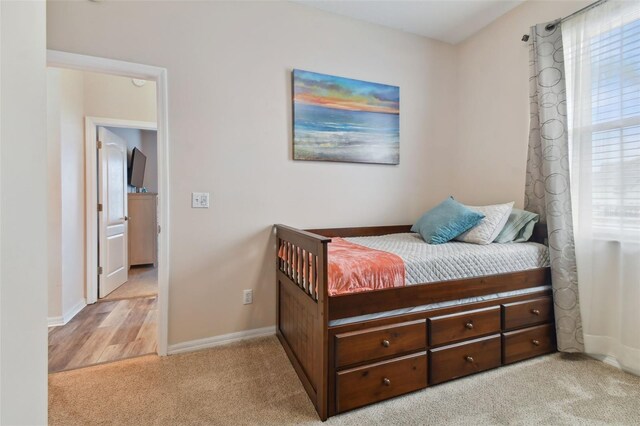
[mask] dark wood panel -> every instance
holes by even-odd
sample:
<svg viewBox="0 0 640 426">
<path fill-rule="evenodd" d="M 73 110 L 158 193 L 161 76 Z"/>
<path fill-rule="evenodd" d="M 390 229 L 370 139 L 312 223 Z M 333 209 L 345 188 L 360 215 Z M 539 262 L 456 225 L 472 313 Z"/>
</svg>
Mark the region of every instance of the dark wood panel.
<svg viewBox="0 0 640 426">
<path fill-rule="evenodd" d="M 401 308 L 418 306 L 433 303 L 497 293 L 545 285 L 550 283 L 550 268 L 539 268 L 524 271 L 440 282 L 396 288 L 329 297 L 329 319 L 331 320 L 386 311 Z"/>
<path fill-rule="evenodd" d="M 278 251 L 282 250 L 285 259 L 276 259 L 278 303 L 277 324 L 279 337 L 286 345 L 287 354 L 296 368 L 296 371 L 305 387 L 321 419 L 326 420 L 328 413 L 329 354 L 328 331 L 327 247 L 328 238 L 282 225 L 275 225 Z"/>
<path fill-rule="evenodd" d="M 429 337 L 430 345 L 434 346 L 482 336 L 500 332 L 501 318 L 500 306 L 493 306 L 487 308 L 459 313 L 434 317 L 429 319 Z"/>
<path fill-rule="evenodd" d="M 315 235 L 319 235 L 330 238 L 333 237 L 341 237 L 345 238 L 363 236 L 375 236 L 410 232 L 412 225 L 388 225 L 386 226 L 352 227 L 332 228 L 306 229 L 304 232 Z M 538 223 L 534 227 L 533 234 L 529 241 L 544 243 L 547 238 L 547 224 Z M 280 227 L 285 225 L 276 225 Z M 287 227 L 291 229 L 296 229 Z"/>
<path fill-rule="evenodd" d="M 336 360 L 336 366 L 341 367 L 358 363 L 375 360 L 401 354 L 426 349 L 426 324 L 425 319 L 388 326 L 377 327 L 364 330 L 344 333 L 335 336 L 336 342 L 335 346 Z"/>
<path fill-rule="evenodd" d="M 482 371 L 497 367 L 501 365 L 501 339 L 499 334 L 491 336 L 429 350 L 429 384 L 436 384 Z"/>
<path fill-rule="evenodd" d="M 326 237 L 340 237 L 345 238 L 363 236 L 377 236 L 398 233 L 403 233 L 410 232 L 412 225 L 393 225 L 389 226 L 357 227 L 314 229 L 306 230 L 306 232 L 316 235 L 320 235 Z"/>
<path fill-rule="evenodd" d="M 336 334 L 368 328 L 393 324 L 427 318 L 437 316 L 446 315 L 471 310 L 475 310 L 507 303 L 528 300 L 532 298 L 551 296 L 551 289 L 541 291 L 524 295 L 493 299 L 493 300 L 469 303 L 445 308 L 438 308 L 425 311 L 412 313 L 393 316 L 365 321 L 356 322 L 349 324 L 331 326 L 330 329 L 332 333 Z"/>
<path fill-rule="evenodd" d="M 425 351 L 415 354 L 377 363 L 338 372 L 336 381 L 337 393 L 337 411 L 342 412 L 365 405 L 393 397 L 423 388 L 427 386 L 427 357 Z"/>
<path fill-rule="evenodd" d="M 503 329 L 507 330 L 545 323 L 552 321 L 553 317 L 553 304 L 552 297 L 537 298 L 532 300 L 510 303 L 502 305 L 503 313 Z"/>
<path fill-rule="evenodd" d="M 554 324 L 546 324 L 520 330 L 509 332 L 503 334 L 503 363 L 507 364 L 519 361 L 555 351 L 556 349 Z"/>
<path fill-rule="evenodd" d="M 296 355 L 284 337 L 279 329 L 276 330 L 276 335 L 282 346 L 286 354 L 295 370 L 297 375 L 309 397 L 311 401 L 317 409 L 317 394 L 307 375 L 301 365 L 298 361 Z"/>
<path fill-rule="evenodd" d="M 312 309 L 305 305 L 312 302 L 296 285 L 279 281 L 280 296 L 279 311 L 279 332 L 290 348 L 306 378 L 310 383 L 315 394 L 318 386 L 318 379 L 316 375 L 315 364 L 320 361 L 315 357 L 319 351 L 318 343 L 313 327 L 316 322 L 317 306 Z"/>
<path fill-rule="evenodd" d="M 331 238 L 315 233 L 298 229 L 287 225 L 277 224 L 275 226 L 278 236 L 283 239 L 291 242 L 298 246 L 302 247 L 310 241 L 321 243 L 327 243 L 331 241 Z M 303 248 L 310 250 L 314 248 L 310 246 Z"/>
</svg>

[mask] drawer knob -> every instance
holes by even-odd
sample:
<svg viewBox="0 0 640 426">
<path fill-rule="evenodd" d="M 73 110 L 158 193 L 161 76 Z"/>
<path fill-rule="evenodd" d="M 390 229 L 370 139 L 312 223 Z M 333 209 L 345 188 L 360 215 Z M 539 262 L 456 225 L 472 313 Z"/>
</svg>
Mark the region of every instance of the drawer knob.
<svg viewBox="0 0 640 426">
<path fill-rule="evenodd" d="M 389 379 L 385 377 L 384 379 L 383 377 L 383 384 L 386 386 L 390 386 L 391 382 L 390 379 Z"/>
<path fill-rule="evenodd" d="M 532 309 L 531 312 L 534 315 L 540 315 L 540 311 L 537 309 Z"/>
<path fill-rule="evenodd" d="M 475 362 L 474 361 L 474 358 L 471 356 L 465 356 L 465 361 L 471 363 Z"/>
<path fill-rule="evenodd" d="M 382 346 L 387 348 L 391 345 L 390 344 L 389 340 L 385 340 L 387 339 L 383 340 L 382 341 Z"/>
<path fill-rule="evenodd" d="M 532 342 L 533 345 L 537 346 L 541 345 L 540 344 L 539 340 L 533 339 Z"/>
<path fill-rule="evenodd" d="M 465 325 L 466 328 L 470 330 L 474 328 L 474 325 L 472 321 L 468 321 Z"/>
</svg>

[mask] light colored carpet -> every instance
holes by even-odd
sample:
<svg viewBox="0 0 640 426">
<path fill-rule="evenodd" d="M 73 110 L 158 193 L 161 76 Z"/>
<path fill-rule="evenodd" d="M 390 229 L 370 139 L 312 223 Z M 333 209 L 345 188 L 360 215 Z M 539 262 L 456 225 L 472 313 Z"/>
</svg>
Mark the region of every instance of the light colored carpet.
<svg viewBox="0 0 640 426">
<path fill-rule="evenodd" d="M 246 425 L 321 424 L 294 371 L 275 337 L 267 337 L 192 353 L 161 358 L 150 356 L 78 370 L 49 375 L 49 419 L 51 425 L 88 425 L 92 424 L 147 425 Z M 623 372 L 593 359 L 578 356 L 568 357 L 554 354 L 505 367 L 430 388 L 384 402 L 330 418 L 326 425 L 370 425 L 409 424 L 436 425 L 623 424 L 640 425 L 640 378 Z"/>
<path fill-rule="evenodd" d="M 134 266 L 129 269 L 128 278 L 129 280 L 101 300 L 116 300 L 134 298 L 154 296 L 158 295 L 158 269 L 152 266 Z"/>
</svg>

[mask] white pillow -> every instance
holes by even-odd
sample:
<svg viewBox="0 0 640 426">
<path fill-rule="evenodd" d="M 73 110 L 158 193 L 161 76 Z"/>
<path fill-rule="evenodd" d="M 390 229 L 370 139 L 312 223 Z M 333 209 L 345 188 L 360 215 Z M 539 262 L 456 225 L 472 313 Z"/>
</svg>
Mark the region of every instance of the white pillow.
<svg viewBox="0 0 640 426">
<path fill-rule="evenodd" d="M 514 202 L 509 203 L 485 206 L 465 206 L 486 215 L 479 223 L 479 224 L 455 238 L 455 240 L 470 243 L 485 245 L 493 242 L 504 227 L 512 211 Z"/>
</svg>

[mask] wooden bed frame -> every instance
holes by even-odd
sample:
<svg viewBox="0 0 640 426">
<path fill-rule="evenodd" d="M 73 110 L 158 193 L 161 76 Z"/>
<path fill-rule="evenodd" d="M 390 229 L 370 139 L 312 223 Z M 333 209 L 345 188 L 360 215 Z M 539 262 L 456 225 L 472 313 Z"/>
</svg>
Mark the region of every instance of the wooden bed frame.
<svg viewBox="0 0 640 426">
<path fill-rule="evenodd" d="M 322 420 L 339 413 L 443 382 L 556 350 L 551 290 L 485 301 L 334 326 L 328 325 L 333 320 L 446 301 L 548 285 L 551 281 L 549 267 L 503 274 L 470 278 L 329 297 L 327 281 L 327 244 L 335 237 L 373 236 L 409 232 L 411 225 L 303 230 L 276 224 L 277 249 L 286 251 L 285 259 L 277 258 L 277 335 L 296 372 Z M 534 231 L 533 241 L 546 242 L 546 227 L 540 224 Z"/>
</svg>

